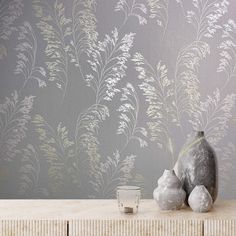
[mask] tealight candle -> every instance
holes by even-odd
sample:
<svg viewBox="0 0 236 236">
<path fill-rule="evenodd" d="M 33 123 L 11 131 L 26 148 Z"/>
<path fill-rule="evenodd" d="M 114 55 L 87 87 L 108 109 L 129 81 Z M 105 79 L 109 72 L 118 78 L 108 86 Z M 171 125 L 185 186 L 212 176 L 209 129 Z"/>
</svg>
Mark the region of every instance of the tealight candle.
<svg viewBox="0 0 236 236">
<path fill-rule="evenodd" d="M 140 187 L 134 186 L 118 186 L 117 189 L 117 194 L 118 206 L 121 213 L 129 214 L 133 214 L 137 213 L 140 199 L 140 195 L 141 195 L 140 191 Z"/>
</svg>

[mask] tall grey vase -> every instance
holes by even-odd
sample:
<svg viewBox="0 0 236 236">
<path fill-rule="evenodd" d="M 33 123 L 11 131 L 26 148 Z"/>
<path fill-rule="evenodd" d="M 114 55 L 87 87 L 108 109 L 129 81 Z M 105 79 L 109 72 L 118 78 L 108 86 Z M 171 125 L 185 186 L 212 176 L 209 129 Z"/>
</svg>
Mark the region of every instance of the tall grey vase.
<svg viewBox="0 0 236 236">
<path fill-rule="evenodd" d="M 214 203 L 215 199 L 216 201 L 218 190 L 218 171 L 216 154 L 205 138 L 203 131 L 197 131 L 195 137 L 191 139 L 185 144 L 180 153 L 178 160 L 174 169 L 175 169 L 176 174 L 181 181 L 183 185 L 183 189 L 185 190 L 186 194 L 186 205 L 189 196 L 193 189 L 198 185 L 204 185 L 210 194 Z"/>
</svg>

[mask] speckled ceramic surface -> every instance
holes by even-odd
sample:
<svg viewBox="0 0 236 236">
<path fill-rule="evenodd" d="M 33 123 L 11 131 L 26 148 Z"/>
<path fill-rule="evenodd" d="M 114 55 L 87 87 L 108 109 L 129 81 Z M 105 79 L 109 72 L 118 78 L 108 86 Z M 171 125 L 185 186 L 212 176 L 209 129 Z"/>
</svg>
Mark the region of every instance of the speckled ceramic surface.
<svg viewBox="0 0 236 236">
<path fill-rule="evenodd" d="M 159 178 L 158 183 L 158 187 L 154 190 L 153 195 L 154 198 L 157 203 L 162 210 L 176 210 L 180 209 L 184 202 L 186 195 L 185 191 L 182 189 L 182 185 L 180 181 L 173 170 L 165 170 L 162 176 Z"/>
<path fill-rule="evenodd" d="M 182 149 L 179 155 L 179 158 L 175 167 L 176 173 L 183 185 L 183 188 L 186 192 L 188 198 L 193 189 L 198 185 L 204 185 L 209 192 L 214 202 L 217 198 L 218 186 L 218 174 L 217 159 L 214 151 L 205 138 L 203 131 L 198 131 L 193 139 L 188 140 Z M 186 201 L 187 204 L 187 198 Z"/>
<path fill-rule="evenodd" d="M 213 202 L 212 198 L 207 189 L 203 185 L 199 185 L 195 187 L 191 193 L 188 199 L 188 202 L 192 210 L 196 212 L 202 213 L 207 212 L 212 208 Z"/>
</svg>

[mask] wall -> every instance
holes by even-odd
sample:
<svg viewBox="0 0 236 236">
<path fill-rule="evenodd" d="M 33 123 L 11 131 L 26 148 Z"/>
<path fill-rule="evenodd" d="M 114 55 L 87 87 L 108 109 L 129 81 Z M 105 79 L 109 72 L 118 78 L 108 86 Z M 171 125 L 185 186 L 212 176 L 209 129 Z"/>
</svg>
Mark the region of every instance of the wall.
<svg viewBox="0 0 236 236">
<path fill-rule="evenodd" d="M 143 186 L 143 197 L 151 197 L 158 178 L 165 168 L 172 168 L 187 137 L 195 130 L 204 130 L 209 141 L 216 150 L 219 164 L 220 186 L 220 196 L 226 198 L 236 198 L 236 175 L 235 141 L 236 121 L 235 105 L 236 71 L 236 5 L 235 1 L 217 0 L 111 0 L 2 0 L 0 10 L 0 92 L 0 160 L 0 198 L 109 198 L 114 196 L 116 185 L 133 184 Z"/>
</svg>

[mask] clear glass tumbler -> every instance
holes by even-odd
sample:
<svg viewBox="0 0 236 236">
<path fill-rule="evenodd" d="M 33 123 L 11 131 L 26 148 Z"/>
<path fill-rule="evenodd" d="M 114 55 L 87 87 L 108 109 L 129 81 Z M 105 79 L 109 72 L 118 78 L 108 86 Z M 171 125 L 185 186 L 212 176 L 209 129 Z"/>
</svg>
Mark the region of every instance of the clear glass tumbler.
<svg viewBox="0 0 236 236">
<path fill-rule="evenodd" d="M 121 213 L 132 214 L 133 214 L 137 213 L 140 199 L 141 194 L 140 189 L 140 187 L 134 186 L 118 186 L 117 189 L 117 194 L 118 206 Z"/>
</svg>

